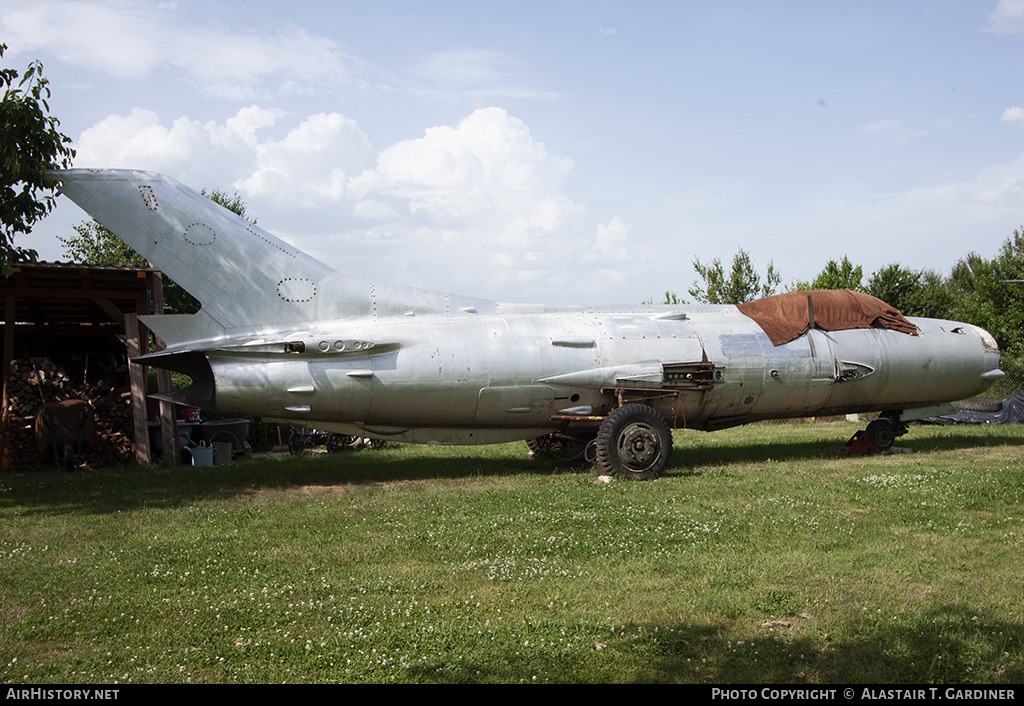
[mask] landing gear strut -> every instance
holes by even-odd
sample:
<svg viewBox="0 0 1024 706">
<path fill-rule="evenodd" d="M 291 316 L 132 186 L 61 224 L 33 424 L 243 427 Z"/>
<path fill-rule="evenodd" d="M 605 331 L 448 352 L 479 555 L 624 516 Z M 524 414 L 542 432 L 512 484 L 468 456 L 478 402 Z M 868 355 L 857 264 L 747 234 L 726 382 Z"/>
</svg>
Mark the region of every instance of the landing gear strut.
<svg viewBox="0 0 1024 706">
<path fill-rule="evenodd" d="M 893 445 L 896 438 L 906 433 L 907 429 L 904 425 L 899 425 L 891 420 L 882 418 L 870 422 L 867 426 L 865 431 L 869 439 L 876 450 L 881 451 L 889 450 Z"/>
<path fill-rule="evenodd" d="M 588 447 L 592 443 L 592 439 L 578 438 L 562 434 L 549 434 L 549 435 L 528 439 L 526 443 L 532 454 L 549 454 L 559 460 L 565 462 L 572 463 L 585 458 L 588 462 L 594 459 L 587 454 Z"/>
<path fill-rule="evenodd" d="M 840 449 L 840 453 L 847 454 L 867 454 L 886 451 L 893 447 L 895 439 L 907 433 L 908 427 L 896 419 L 888 418 L 880 418 L 870 422 L 864 430 L 859 431 Z"/>
</svg>

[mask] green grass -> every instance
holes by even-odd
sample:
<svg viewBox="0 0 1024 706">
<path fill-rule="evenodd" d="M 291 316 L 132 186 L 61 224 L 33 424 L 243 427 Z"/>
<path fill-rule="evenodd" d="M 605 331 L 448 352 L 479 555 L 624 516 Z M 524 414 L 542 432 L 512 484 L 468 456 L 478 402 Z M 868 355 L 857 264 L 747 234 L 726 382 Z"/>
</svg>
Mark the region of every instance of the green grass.
<svg viewBox="0 0 1024 706">
<path fill-rule="evenodd" d="M 835 450 L 858 428 L 851 423 L 759 425 L 716 433 L 677 432 L 674 462 L 660 480 L 643 483 L 596 483 L 594 471 L 527 459 L 525 444 L 466 448 L 394 446 L 381 450 L 251 461 L 206 468 L 137 468 L 0 476 L 0 680 L 6 683 L 271 682 L 375 682 L 1020 683 L 1024 678 L 1021 539 L 1024 534 L 1024 428 L 916 427 L 896 443 L 915 453 L 838 459 Z"/>
</svg>

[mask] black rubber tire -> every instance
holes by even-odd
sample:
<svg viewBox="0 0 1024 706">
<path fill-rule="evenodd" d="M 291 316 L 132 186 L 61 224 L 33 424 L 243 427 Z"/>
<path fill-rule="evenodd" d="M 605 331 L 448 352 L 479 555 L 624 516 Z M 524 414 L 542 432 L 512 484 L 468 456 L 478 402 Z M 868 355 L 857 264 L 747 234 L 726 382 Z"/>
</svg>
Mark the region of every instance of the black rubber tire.
<svg viewBox="0 0 1024 706">
<path fill-rule="evenodd" d="M 547 437 L 541 436 L 528 439 L 526 441 L 529 451 L 536 455 L 544 453 L 548 453 L 547 442 Z"/>
<path fill-rule="evenodd" d="M 292 455 L 305 453 L 306 448 L 306 435 L 300 431 L 294 431 L 289 435 L 288 444 L 289 451 Z"/>
<path fill-rule="evenodd" d="M 998 399 L 981 397 L 972 397 L 952 403 L 953 407 L 960 410 L 982 412 L 997 412 L 1001 411 L 1003 404 L 1002 400 Z"/>
<path fill-rule="evenodd" d="M 667 423 L 660 413 L 645 404 L 627 404 L 612 411 L 601 424 L 596 440 L 597 454 L 595 464 L 601 472 L 628 480 L 646 480 L 655 478 L 666 468 L 671 457 L 672 437 Z"/>
<path fill-rule="evenodd" d="M 877 451 L 885 451 L 889 449 L 893 446 L 896 437 L 900 435 L 895 425 L 890 421 L 886 419 L 876 419 L 868 424 L 865 431 L 870 441 Z"/>
</svg>

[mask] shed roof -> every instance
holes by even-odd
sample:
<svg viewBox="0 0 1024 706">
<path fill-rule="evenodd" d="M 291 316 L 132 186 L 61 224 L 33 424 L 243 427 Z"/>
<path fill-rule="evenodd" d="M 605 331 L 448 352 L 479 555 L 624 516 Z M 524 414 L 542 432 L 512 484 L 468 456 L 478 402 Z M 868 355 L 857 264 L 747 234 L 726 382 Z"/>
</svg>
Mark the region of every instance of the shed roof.
<svg viewBox="0 0 1024 706">
<path fill-rule="evenodd" d="M 122 327 L 125 313 L 146 313 L 148 281 L 152 273 L 159 273 L 155 268 L 144 268 L 43 262 L 17 264 L 10 278 L 0 277 L 0 298 L 7 300 L 13 298 L 13 322 L 38 326 L 78 324 L 115 324 Z M 9 321 L 5 311 L 5 325 Z"/>
</svg>

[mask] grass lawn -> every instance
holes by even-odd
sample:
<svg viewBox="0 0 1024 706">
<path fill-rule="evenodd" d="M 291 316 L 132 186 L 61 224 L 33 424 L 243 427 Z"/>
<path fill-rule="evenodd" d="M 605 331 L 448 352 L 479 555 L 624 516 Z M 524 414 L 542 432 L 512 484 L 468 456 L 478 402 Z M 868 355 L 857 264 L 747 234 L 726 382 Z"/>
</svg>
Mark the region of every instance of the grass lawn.
<svg viewBox="0 0 1024 706">
<path fill-rule="evenodd" d="M 0 681 L 5 683 L 320 682 L 1017 683 L 1024 681 L 1024 551 L 1024 427 L 915 427 L 896 443 L 913 453 L 847 458 L 835 453 L 859 426 L 839 422 L 755 425 L 716 433 L 678 432 L 672 466 L 656 481 L 599 483 L 593 470 L 528 459 L 525 444 L 460 448 L 411 446 L 249 461 L 207 468 L 134 467 L 67 474 L 52 472 L 0 476 Z"/>
</svg>

